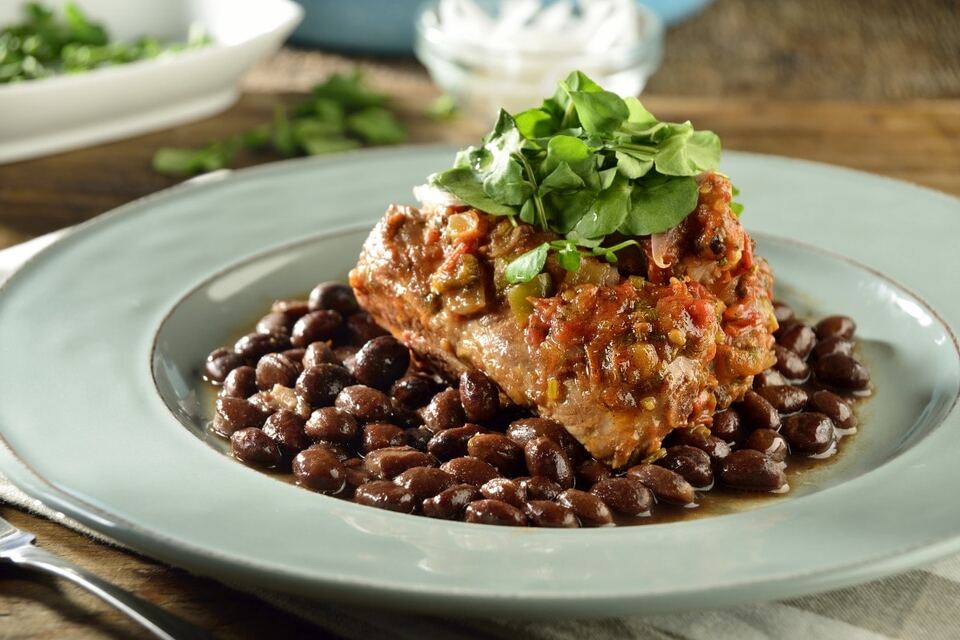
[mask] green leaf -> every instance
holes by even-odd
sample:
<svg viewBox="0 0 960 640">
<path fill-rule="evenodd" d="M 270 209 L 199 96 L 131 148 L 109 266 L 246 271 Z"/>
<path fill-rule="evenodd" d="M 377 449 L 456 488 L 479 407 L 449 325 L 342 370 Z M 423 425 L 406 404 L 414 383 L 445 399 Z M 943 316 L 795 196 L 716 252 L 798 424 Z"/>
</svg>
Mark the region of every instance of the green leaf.
<svg viewBox="0 0 960 640">
<path fill-rule="evenodd" d="M 621 174 L 630 179 L 638 179 L 644 177 L 653 167 L 654 163 L 652 155 L 648 157 L 640 154 L 627 152 L 618 150 L 614 153 L 617 160 L 617 168 Z"/>
<path fill-rule="evenodd" d="M 585 131 L 594 134 L 601 134 L 610 133 L 617 129 L 629 115 L 627 107 L 623 100 L 614 93 L 603 91 L 599 92 L 571 91 L 570 97 L 576 108 L 577 116 Z"/>
<path fill-rule="evenodd" d="M 736 202 L 731 202 L 730 207 L 735 216 L 740 217 L 742 214 L 744 207 L 742 203 Z"/>
<path fill-rule="evenodd" d="M 183 176 L 213 171 L 229 167 L 232 163 L 236 152 L 237 143 L 231 141 L 224 143 L 215 143 L 201 149 L 168 148 L 164 147 L 157 150 L 152 158 L 152 166 L 154 170 L 165 175 L 178 176 Z"/>
<path fill-rule="evenodd" d="M 354 149 L 360 147 L 360 143 L 352 139 L 340 136 L 331 137 L 325 136 L 309 136 L 301 139 L 300 143 L 306 153 L 312 156 L 345 151 Z"/>
<path fill-rule="evenodd" d="M 312 93 L 314 97 L 328 99 L 348 109 L 358 109 L 383 106 L 387 101 L 386 96 L 370 90 L 363 85 L 361 74 L 356 70 L 348 75 L 336 73 L 332 75 L 324 82 L 313 88 Z"/>
<path fill-rule="evenodd" d="M 454 98 L 448 94 L 442 94 L 433 101 L 428 109 L 427 113 L 432 119 L 440 121 L 449 121 L 455 119 L 459 114 L 459 108 Z"/>
<path fill-rule="evenodd" d="M 579 269 L 581 261 L 581 254 L 576 248 L 565 248 L 558 251 L 557 256 L 558 264 L 567 271 L 571 272 L 575 272 Z"/>
<path fill-rule="evenodd" d="M 542 271 L 545 264 L 549 248 L 549 243 L 544 243 L 521 255 L 509 263 L 506 268 L 504 274 L 508 283 L 513 284 L 530 281 Z"/>
<path fill-rule="evenodd" d="M 601 192 L 588 211 L 579 221 L 573 229 L 577 237 L 586 238 L 602 238 L 616 231 L 623 223 L 627 216 L 631 206 L 631 195 L 633 188 L 627 179 L 619 175 L 610 187 Z"/>
<path fill-rule="evenodd" d="M 556 128 L 553 116 L 547 112 L 541 109 L 530 109 L 517 115 L 515 119 L 517 127 L 522 135 L 529 140 L 547 137 L 555 133 Z"/>
<path fill-rule="evenodd" d="M 508 154 L 497 155 L 494 163 L 484 179 L 482 185 L 484 191 L 490 198 L 507 205 L 520 205 L 533 195 L 533 187 L 526 181 L 523 167 L 518 159 Z"/>
<path fill-rule="evenodd" d="M 583 187 L 584 183 L 583 179 L 572 170 L 567 162 L 561 162 L 541 183 L 541 192 L 543 189 L 558 190 L 566 190 L 577 189 Z"/>
<path fill-rule="evenodd" d="M 297 154 L 299 147 L 293 125 L 287 116 L 286 112 L 283 108 L 278 106 L 274 112 L 274 117 L 271 142 L 275 150 L 282 155 L 286 157 L 291 157 Z"/>
<path fill-rule="evenodd" d="M 406 140 L 406 133 L 390 112 L 382 108 L 367 108 L 347 116 L 346 125 L 348 131 L 357 135 L 369 144 L 397 144 Z"/>
<path fill-rule="evenodd" d="M 631 208 L 619 230 L 626 235 L 647 235 L 663 232 L 677 225 L 695 209 L 698 199 L 698 185 L 693 177 L 674 177 L 654 176 L 655 180 L 651 180 L 635 186 L 631 198 Z"/>
<path fill-rule="evenodd" d="M 472 170 L 466 167 L 458 167 L 435 174 L 429 179 L 430 183 L 452 194 L 462 201 L 476 208 L 493 215 L 516 215 L 517 211 L 513 207 L 502 204 L 491 198 L 486 194 L 481 183 L 474 174 Z"/>
<path fill-rule="evenodd" d="M 696 131 L 692 131 L 670 136 L 661 144 L 656 156 L 655 165 L 658 172 L 665 175 L 684 176 L 692 176 L 704 171 L 716 169 L 719 164 L 721 148 L 719 137 L 711 131 Z"/>
<path fill-rule="evenodd" d="M 642 104 L 637 97 L 629 96 L 624 98 L 624 102 L 628 110 L 628 114 L 627 121 L 634 125 L 652 125 L 657 123 L 657 120 Z"/>
</svg>

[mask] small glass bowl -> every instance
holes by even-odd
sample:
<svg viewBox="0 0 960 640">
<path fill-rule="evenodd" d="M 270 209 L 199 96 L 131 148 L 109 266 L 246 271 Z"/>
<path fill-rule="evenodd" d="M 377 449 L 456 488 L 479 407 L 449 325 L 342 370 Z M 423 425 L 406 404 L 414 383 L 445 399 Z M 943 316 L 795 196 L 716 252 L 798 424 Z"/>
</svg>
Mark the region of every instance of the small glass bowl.
<svg viewBox="0 0 960 640">
<path fill-rule="evenodd" d="M 520 42 L 513 48 L 490 47 L 476 42 L 465 43 L 444 30 L 438 10 L 439 0 L 431 0 L 420 8 L 416 21 L 415 52 L 437 85 L 454 99 L 463 112 L 491 122 L 501 107 L 512 113 L 539 106 L 543 98 L 553 95 L 557 83 L 574 70 L 580 70 L 606 89 L 623 96 L 635 96 L 641 93 L 650 75 L 658 68 L 662 56 L 664 27 L 659 17 L 644 5 L 637 3 L 640 24 L 636 41 L 629 45 L 593 51 L 571 50 L 561 41 L 550 47 L 533 49 Z M 492 3 L 497 8 L 509 0 Z"/>
</svg>

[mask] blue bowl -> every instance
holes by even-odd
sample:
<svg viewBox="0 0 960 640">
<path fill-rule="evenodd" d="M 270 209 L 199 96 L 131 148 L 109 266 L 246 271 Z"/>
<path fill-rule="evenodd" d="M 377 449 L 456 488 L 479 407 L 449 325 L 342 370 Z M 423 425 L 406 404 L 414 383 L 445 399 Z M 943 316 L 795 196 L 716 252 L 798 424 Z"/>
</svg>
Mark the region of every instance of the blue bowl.
<svg viewBox="0 0 960 640">
<path fill-rule="evenodd" d="M 421 0 L 297 0 L 305 10 L 304 19 L 290 38 L 295 44 L 353 53 L 369 53 L 391 55 L 412 55 L 415 36 L 414 23 Z M 712 0 L 643 0 L 645 4 L 658 13 L 666 25 L 673 25 L 693 15 L 709 4 Z"/>
</svg>

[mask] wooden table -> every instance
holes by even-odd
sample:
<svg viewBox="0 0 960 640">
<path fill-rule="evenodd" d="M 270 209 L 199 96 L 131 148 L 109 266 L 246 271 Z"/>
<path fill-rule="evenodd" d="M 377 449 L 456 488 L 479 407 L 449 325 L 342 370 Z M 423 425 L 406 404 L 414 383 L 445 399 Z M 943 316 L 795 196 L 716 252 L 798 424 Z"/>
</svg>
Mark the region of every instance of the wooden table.
<svg viewBox="0 0 960 640">
<path fill-rule="evenodd" d="M 847 96 L 845 84 L 828 95 L 763 78 L 767 84 L 737 92 L 713 85 L 709 75 L 700 77 L 713 97 L 691 96 L 675 78 L 650 85 L 656 93 L 643 99 L 653 112 L 668 120 L 689 119 L 720 134 L 727 148 L 769 153 L 834 163 L 899 178 L 960 195 L 960 99 L 916 99 L 894 102 L 858 102 L 821 99 Z M 151 172 L 148 161 L 159 145 L 196 146 L 269 120 L 276 100 L 295 101 L 296 95 L 250 92 L 229 112 L 191 125 L 114 144 L 0 167 L 0 248 L 86 219 L 177 182 Z M 0 506 L 0 516 L 38 535 L 39 544 L 223 637 L 321 637 L 313 627 L 256 599 L 217 583 L 90 540 L 55 524 L 10 507 Z M 139 629 L 83 593 L 59 583 L 0 567 L 0 637 L 35 638 L 66 637 L 101 638 L 140 637 Z M 470 141 L 479 133 L 467 123 L 439 124 L 424 116 L 424 108 L 436 94 L 420 70 L 409 62 L 385 64 L 365 63 L 373 80 L 392 93 L 415 142 Z M 727 1 L 725 8 L 683 27 L 671 37 L 689 41 L 705 55 L 710 49 L 701 43 L 713 27 L 755 9 L 772 30 L 782 14 L 750 0 Z M 301 69 L 278 85 L 284 89 L 304 88 L 331 69 L 348 64 L 344 58 L 319 56 L 320 63 Z M 954 69 L 906 95 L 957 95 Z M 251 90 L 277 89 L 276 74 L 262 69 L 247 82 Z M 689 49 L 674 54 L 673 70 L 694 65 Z M 882 83 L 859 88 L 853 95 L 888 96 L 903 89 L 876 92 Z M 829 5 L 843 7 L 841 14 L 857 3 L 812 3 L 806 11 L 829 11 Z M 949 48 L 952 25 L 938 27 Z M 302 60 L 302 54 L 287 54 L 277 64 Z M 271 158 L 242 157 L 243 165 Z M 796 100 L 796 95 L 816 95 L 820 100 Z"/>
</svg>

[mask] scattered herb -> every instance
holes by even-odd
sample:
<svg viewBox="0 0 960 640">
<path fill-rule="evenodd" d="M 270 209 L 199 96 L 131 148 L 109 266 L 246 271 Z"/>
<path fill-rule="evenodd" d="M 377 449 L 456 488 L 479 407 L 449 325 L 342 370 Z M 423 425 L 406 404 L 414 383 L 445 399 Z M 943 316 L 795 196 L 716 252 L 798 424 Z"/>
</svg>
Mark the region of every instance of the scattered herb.
<svg viewBox="0 0 960 640">
<path fill-rule="evenodd" d="M 105 66 L 134 62 L 209 44 L 211 40 L 200 30 L 192 29 L 187 42 L 168 42 L 148 36 L 132 42 L 112 42 L 106 29 L 86 16 L 74 2 L 67 2 L 62 9 L 62 16 L 58 16 L 53 10 L 38 3 L 28 3 L 23 6 L 23 22 L 0 28 L 0 84 L 18 82 L 42 78 L 62 73 L 78 73 Z"/>
<path fill-rule="evenodd" d="M 459 109 L 454 99 L 449 94 L 443 94 L 434 100 L 431 104 L 427 112 L 430 117 L 436 120 L 443 121 L 451 120 L 455 118 L 459 115 Z"/>
<path fill-rule="evenodd" d="M 578 70 L 562 81 L 553 97 L 546 99 L 540 107 L 512 115 L 502 110 L 494 128 L 480 147 L 469 147 L 459 152 L 452 168 L 431 176 L 430 181 L 468 204 L 493 215 L 508 216 L 561 235 L 565 239 L 545 243 L 515 259 L 506 269 L 506 279 L 512 283 L 529 281 L 543 270 L 549 252 L 556 252 L 559 265 L 570 271 L 577 271 L 582 255 L 598 256 L 615 263 L 616 252 L 637 242 L 631 239 L 609 247 L 602 244 L 613 234 L 634 236 L 661 233 L 679 224 L 696 206 L 698 194 L 695 175 L 718 167 L 721 141 L 712 131 L 696 131 L 690 123 L 659 122 L 635 97 L 622 98 L 606 91 Z"/>
<path fill-rule="evenodd" d="M 388 102 L 387 96 L 370 90 L 364 85 L 358 71 L 346 75 L 334 74 L 312 90 L 310 96 L 290 111 L 277 107 L 271 124 L 264 124 L 242 134 L 196 149 L 161 148 L 154 155 L 153 168 L 160 173 L 179 176 L 202 173 L 231 166 L 240 149 L 255 151 L 271 149 L 283 157 L 292 157 L 302 155 L 319 155 L 349 150 L 364 145 L 383 145 L 404 142 L 407 133 L 386 106 Z"/>
</svg>

